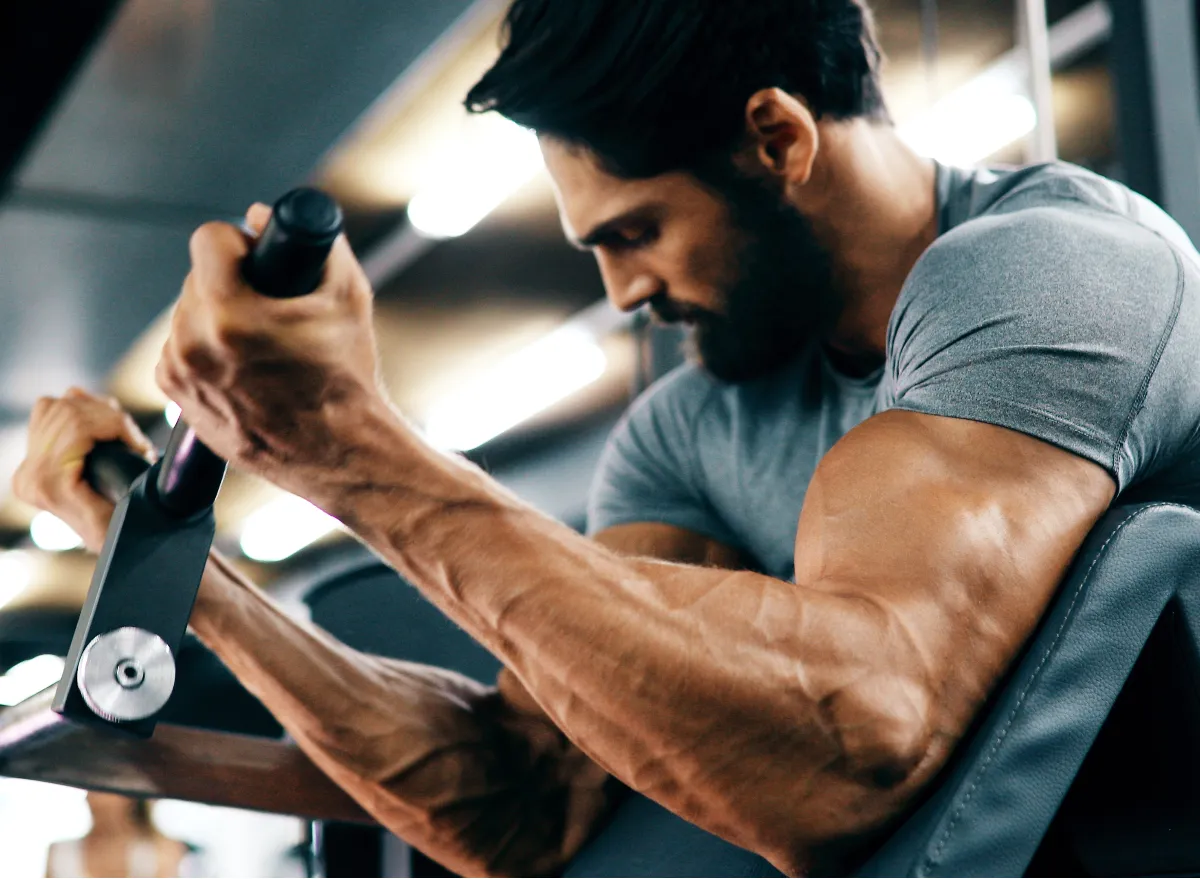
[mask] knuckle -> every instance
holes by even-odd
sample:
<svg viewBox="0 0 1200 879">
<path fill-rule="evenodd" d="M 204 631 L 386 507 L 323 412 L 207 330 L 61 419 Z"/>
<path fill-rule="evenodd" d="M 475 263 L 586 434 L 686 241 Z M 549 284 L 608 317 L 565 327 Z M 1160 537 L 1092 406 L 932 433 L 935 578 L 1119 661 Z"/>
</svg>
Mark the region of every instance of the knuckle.
<svg viewBox="0 0 1200 879">
<path fill-rule="evenodd" d="M 86 423 L 89 419 L 90 414 L 89 409 L 77 403 L 73 404 L 67 401 L 63 401 L 64 403 L 62 410 L 65 424 L 72 428 L 77 428 Z"/>
<path fill-rule="evenodd" d="M 33 506 L 45 507 L 48 493 L 45 481 L 45 474 L 37 468 L 32 466 L 27 462 L 23 462 L 14 475 L 12 485 L 13 494 L 22 501 Z"/>
<path fill-rule="evenodd" d="M 12 491 L 17 498 L 24 501 L 29 501 L 30 486 L 29 485 L 27 466 L 24 461 L 18 467 L 13 476 L 12 483 Z"/>
<path fill-rule="evenodd" d="M 182 369 L 176 371 L 202 379 L 211 376 L 219 366 L 219 358 L 209 345 L 197 343 L 192 343 L 181 346 L 179 360 Z"/>
<path fill-rule="evenodd" d="M 189 240 L 189 247 L 193 253 L 208 247 L 219 234 L 224 224 L 218 221 L 210 221 L 201 225 L 194 230 Z"/>
<path fill-rule="evenodd" d="M 178 358 L 173 355 L 164 355 L 157 365 L 155 372 L 156 382 L 162 391 L 171 399 L 177 399 L 185 385 Z"/>
</svg>

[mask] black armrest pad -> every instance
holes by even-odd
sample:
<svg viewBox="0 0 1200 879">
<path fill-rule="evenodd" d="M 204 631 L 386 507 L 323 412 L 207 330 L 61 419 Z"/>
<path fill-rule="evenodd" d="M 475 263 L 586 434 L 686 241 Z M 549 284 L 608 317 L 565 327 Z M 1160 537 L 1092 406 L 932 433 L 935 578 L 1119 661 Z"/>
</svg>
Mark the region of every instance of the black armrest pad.
<svg viewBox="0 0 1200 879">
<path fill-rule="evenodd" d="M 1055 601 L 1016 666 L 942 776 L 934 784 L 934 793 L 889 839 L 859 873 L 866 876 L 921 876 L 1022 875 L 1166 604 L 1176 593 L 1196 593 L 1200 570 L 1200 512 L 1171 503 L 1115 507 L 1093 529 Z"/>
</svg>

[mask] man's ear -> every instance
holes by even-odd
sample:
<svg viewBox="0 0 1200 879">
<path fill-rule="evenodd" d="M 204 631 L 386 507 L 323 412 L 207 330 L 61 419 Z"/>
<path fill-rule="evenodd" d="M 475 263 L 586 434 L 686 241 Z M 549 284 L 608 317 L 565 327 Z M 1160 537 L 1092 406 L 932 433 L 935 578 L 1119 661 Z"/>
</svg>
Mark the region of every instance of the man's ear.
<svg viewBox="0 0 1200 879">
<path fill-rule="evenodd" d="M 787 183 L 803 185 L 810 178 L 819 143 L 818 129 L 815 118 L 804 102 L 780 88 L 761 89 L 750 97 L 746 106 L 747 134 L 757 160 L 767 173 L 784 179 Z"/>
</svg>

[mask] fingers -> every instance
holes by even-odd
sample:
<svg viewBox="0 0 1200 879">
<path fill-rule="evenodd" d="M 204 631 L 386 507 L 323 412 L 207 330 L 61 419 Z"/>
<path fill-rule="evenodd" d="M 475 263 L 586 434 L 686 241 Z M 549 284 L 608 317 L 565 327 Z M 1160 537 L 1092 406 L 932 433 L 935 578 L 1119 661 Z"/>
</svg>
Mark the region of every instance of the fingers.
<svg viewBox="0 0 1200 879">
<path fill-rule="evenodd" d="M 102 543 L 113 508 L 108 501 L 93 491 L 82 478 L 85 459 L 98 442 L 117 440 L 145 455 L 152 452 L 152 445 L 133 420 L 113 399 L 92 395 L 79 388 L 71 388 L 59 399 L 45 397 L 36 402 L 31 416 L 27 456 L 18 468 L 13 483 L 14 494 L 22 500 L 56 515 L 81 535 L 90 548 L 95 549 Z"/>
<path fill-rule="evenodd" d="M 245 296 L 253 292 L 242 276 L 241 267 L 252 245 L 243 230 L 224 222 L 211 222 L 201 226 L 193 233 L 189 245 L 192 267 L 181 294 L 180 303 L 228 300 Z M 371 287 L 345 236 L 341 234 L 335 242 L 328 260 L 322 284 L 317 293 L 328 292 L 339 298 L 348 296 L 370 302 L 372 295 Z M 271 207 L 261 203 L 254 203 L 245 214 L 244 224 L 257 235 L 264 230 L 271 217 Z M 262 309 L 269 307 L 255 299 L 255 308 Z"/>
<path fill-rule="evenodd" d="M 343 233 L 335 241 L 328 259 L 321 288 L 331 288 L 337 295 L 361 302 L 369 306 L 373 300 L 373 288 L 352 249 L 346 237 Z"/>
<path fill-rule="evenodd" d="M 220 299 L 245 295 L 249 290 L 241 275 L 241 266 L 251 247 L 244 232 L 234 225 L 222 222 L 210 222 L 201 226 L 193 233 L 189 242 L 189 252 L 191 257 L 194 294 Z"/>
<path fill-rule="evenodd" d="M 154 451 L 153 444 L 138 426 L 131 415 L 126 412 L 117 398 L 110 395 L 101 396 L 93 395 L 80 387 L 70 387 L 64 395 L 64 400 L 77 401 L 80 405 L 78 409 L 63 409 L 64 413 L 75 415 L 86 412 L 102 432 L 114 434 L 109 439 L 121 441 L 135 451 L 144 456 L 152 455 Z M 112 417 L 93 408 L 101 405 L 105 406 L 113 413 Z M 46 398 L 52 405 L 54 398 Z M 104 440 L 98 438 L 97 442 Z"/>
<path fill-rule="evenodd" d="M 121 432 L 119 439 L 132 449 L 147 458 L 152 457 L 155 451 L 152 443 L 141 430 L 131 416 L 127 413 L 122 413 L 121 426 Z"/>
</svg>

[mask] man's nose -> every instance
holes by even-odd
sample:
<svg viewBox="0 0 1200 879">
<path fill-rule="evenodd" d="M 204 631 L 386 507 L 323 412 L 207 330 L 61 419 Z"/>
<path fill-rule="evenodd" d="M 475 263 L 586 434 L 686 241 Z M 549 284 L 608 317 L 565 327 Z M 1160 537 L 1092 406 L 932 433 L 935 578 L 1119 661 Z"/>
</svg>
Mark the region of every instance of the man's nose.
<svg viewBox="0 0 1200 879">
<path fill-rule="evenodd" d="M 632 312 L 663 291 L 665 286 L 661 279 L 651 272 L 639 269 L 627 270 L 614 265 L 612 261 L 600 256 L 600 269 L 607 296 L 614 307 L 623 312 Z"/>
</svg>

